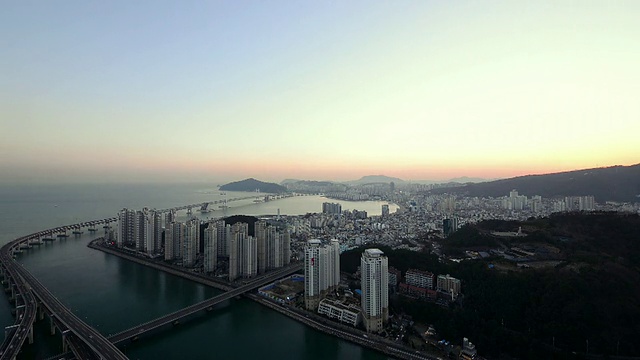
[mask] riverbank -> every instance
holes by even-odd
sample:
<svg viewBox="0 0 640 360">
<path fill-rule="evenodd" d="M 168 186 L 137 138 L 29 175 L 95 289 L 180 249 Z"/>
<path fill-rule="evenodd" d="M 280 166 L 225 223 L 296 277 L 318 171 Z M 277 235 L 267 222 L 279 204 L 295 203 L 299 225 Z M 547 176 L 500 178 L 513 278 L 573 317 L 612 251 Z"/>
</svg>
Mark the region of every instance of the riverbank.
<svg viewBox="0 0 640 360">
<path fill-rule="evenodd" d="M 234 288 L 230 284 L 198 273 L 189 272 L 182 268 L 163 263 L 149 259 L 145 259 L 122 252 L 100 244 L 105 239 L 99 238 L 91 241 L 87 246 L 90 248 L 102 251 L 145 266 L 193 281 L 200 283 L 200 284 L 215 288 L 219 290 L 228 291 Z"/>
<path fill-rule="evenodd" d="M 439 358 L 430 356 L 399 344 L 390 342 L 385 339 L 329 320 L 318 315 L 273 302 L 254 293 L 249 293 L 244 296 L 260 304 L 278 312 L 319 331 L 376 351 L 395 358 L 413 360 L 434 360 Z M 223 290 L 225 285 L 229 291 L 233 287 L 228 284 L 224 285 L 204 275 L 190 272 L 185 269 L 154 261 L 130 255 L 100 244 L 103 239 L 97 239 L 89 242 L 88 247 L 146 266 L 208 286 Z"/>
</svg>

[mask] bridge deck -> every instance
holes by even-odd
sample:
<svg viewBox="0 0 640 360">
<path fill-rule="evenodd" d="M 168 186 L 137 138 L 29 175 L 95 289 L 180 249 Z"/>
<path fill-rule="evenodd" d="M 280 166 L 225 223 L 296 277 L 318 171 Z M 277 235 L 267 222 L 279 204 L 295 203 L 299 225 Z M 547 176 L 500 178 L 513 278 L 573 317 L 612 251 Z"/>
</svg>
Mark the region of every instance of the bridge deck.
<svg viewBox="0 0 640 360">
<path fill-rule="evenodd" d="M 36 299 L 58 320 L 92 350 L 95 354 L 99 354 L 102 359 L 128 359 L 121 351 L 101 334 L 81 320 L 67 308 L 27 270 L 13 259 L 13 253 L 23 245 L 36 238 L 44 235 L 60 232 L 64 232 L 69 229 L 77 228 L 78 224 L 74 224 L 42 231 L 19 238 L 4 245 L 0 250 L 0 262 L 6 275 L 12 279 L 17 291 L 17 296 L 21 297 L 25 306 L 23 315 L 17 319 L 18 328 L 13 333 L 10 340 L 3 343 L 0 349 L 0 359 L 14 359 L 20 350 L 25 340 L 31 333 L 33 324 L 35 320 L 37 307 Z M 91 221 L 92 224 L 107 223 L 116 220 L 114 218 Z"/>
<path fill-rule="evenodd" d="M 208 299 L 171 313 L 136 326 L 110 336 L 109 340 L 116 344 L 144 334 L 169 324 L 179 321 L 200 311 L 206 310 L 220 303 L 267 284 L 288 275 L 296 272 L 302 269 L 302 264 L 295 264 L 288 267 L 274 271 L 263 276 L 244 285 Z"/>
</svg>

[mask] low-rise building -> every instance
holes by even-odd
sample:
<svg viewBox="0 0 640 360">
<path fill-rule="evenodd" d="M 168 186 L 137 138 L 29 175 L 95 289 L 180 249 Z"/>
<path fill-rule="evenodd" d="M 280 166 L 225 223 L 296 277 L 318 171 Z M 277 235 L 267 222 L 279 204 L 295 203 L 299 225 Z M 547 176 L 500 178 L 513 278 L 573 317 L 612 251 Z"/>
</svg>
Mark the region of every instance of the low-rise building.
<svg viewBox="0 0 640 360">
<path fill-rule="evenodd" d="M 409 269 L 405 275 L 405 282 L 410 285 L 426 289 L 433 289 L 434 279 L 434 274 L 430 272 L 413 269 Z"/>
<path fill-rule="evenodd" d="M 324 299 L 320 301 L 317 312 L 330 318 L 336 319 L 342 322 L 353 326 L 357 326 L 361 319 L 361 314 L 360 307 L 353 304 L 347 304 L 337 301 L 328 299 Z"/>
<path fill-rule="evenodd" d="M 437 282 L 437 289 L 438 291 L 450 294 L 452 298 L 456 298 L 461 292 L 461 284 L 460 280 L 450 276 L 449 274 L 445 275 L 438 275 Z"/>
</svg>

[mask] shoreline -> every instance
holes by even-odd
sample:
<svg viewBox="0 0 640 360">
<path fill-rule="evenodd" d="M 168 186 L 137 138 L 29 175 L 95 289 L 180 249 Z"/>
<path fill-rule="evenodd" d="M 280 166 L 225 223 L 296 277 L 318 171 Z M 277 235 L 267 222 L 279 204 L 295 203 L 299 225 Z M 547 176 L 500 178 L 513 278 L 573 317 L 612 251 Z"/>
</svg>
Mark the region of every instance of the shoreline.
<svg viewBox="0 0 640 360">
<path fill-rule="evenodd" d="M 384 339 L 372 334 L 368 334 L 357 329 L 348 327 L 324 318 L 316 314 L 305 314 L 300 310 L 296 311 L 292 308 L 271 301 L 252 292 L 242 294 L 249 299 L 278 312 L 294 320 L 302 323 L 324 333 L 379 352 L 394 358 L 416 360 L 433 360 L 437 358 L 397 344 L 388 342 Z M 98 238 L 90 242 L 87 246 L 94 249 L 146 266 L 208 286 L 224 291 L 234 288 L 229 284 L 224 284 L 204 275 L 187 271 L 185 269 L 134 256 L 97 244 L 103 238 Z"/>
</svg>

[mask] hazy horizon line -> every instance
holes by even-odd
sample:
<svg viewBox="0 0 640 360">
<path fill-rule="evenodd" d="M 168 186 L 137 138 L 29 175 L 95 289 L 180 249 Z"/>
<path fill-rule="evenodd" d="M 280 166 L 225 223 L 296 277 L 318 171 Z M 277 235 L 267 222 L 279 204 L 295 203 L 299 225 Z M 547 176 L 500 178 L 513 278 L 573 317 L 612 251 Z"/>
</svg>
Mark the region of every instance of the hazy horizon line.
<svg viewBox="0 0 640 360">
<path fill-rule="evenodd" d="M 272 177 L 267 174 L 263 176 L 257 175 L 222 176 L 218 177 L 201 176 L 205 179 L 191 177 L 187 178 L 172 178 L 168 176 L 158 176 L 148 177 L 136 175 L 130 176 L 94 178 L 74 179 L 67 179 L 51 177 L 44 178 L 40 176 L 19 175 L 13 179 L 0 180 L 0 185 L 77 185 L 92 184 L 117 185 L 192 184 L 208 184 L 220 186 L 230 182 L 240 181 L 251 178 L 265 182 L 270 182 L 279 184 L 286 180 L 311 181 L 325 181 L 337 183 L 346 183 L 358 181 L 365 177 L 376 176 L 395 178 L 408 183 L 430 183 L 434 184 L 450 182 L 450 181 L 465 178 L 486 182 L 528 176 L 535 176 L 576 171 L 584 171 L 616 167 L 630 167 L 640 165 L 640 163 L 625 165 L 618 164 L 586 168 L 570 169 L 560 171 L 544 172 L 529 172 L 524 174 L 505 177 L 487 177 L 468 175 L 464 175 L 448 177 L 420 178 L 404 178 L 397 176 L 387 175 L 383 172 L 379 172 L 360 176 L 359 178 L 341 179 L 320 178 L 287 176 L 283 177 Z"/>
</svg>

